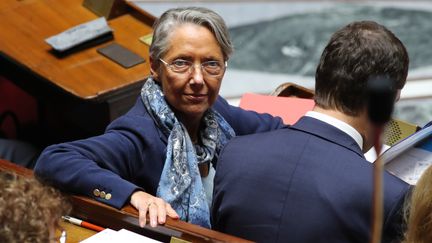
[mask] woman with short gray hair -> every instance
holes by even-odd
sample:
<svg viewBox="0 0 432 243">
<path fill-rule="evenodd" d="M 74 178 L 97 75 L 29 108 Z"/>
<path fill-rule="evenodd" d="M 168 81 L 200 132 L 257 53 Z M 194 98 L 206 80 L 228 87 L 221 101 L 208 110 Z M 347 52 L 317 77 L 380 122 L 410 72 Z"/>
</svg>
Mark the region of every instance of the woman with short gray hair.
<svg viewBox="0 0 432 243">
<path fill-rule="evenodd" d="M 155 23 L 153 41 L 150 48 L 150 58 L 151 74 L 147 79 L 141 91 L 141 95 L 129 112 L 112 122 L 102 135 L 86 139 L 51 146 L 45 149 L 37 163 L 34 171 L 37 175 L 70 192 L 83 194 L 117 208 L 123 207 L 127 203 L 131 203 L 139 212 L 139 221 L 141 226 L 145 226 L 148 213 L 151 227 L 165 223 L 166 215 L 210 228 L 209 209 L 212 194 L 214 170 L 218 155 L 224 145 L 234 136 L 266 131 L 280 128 L 284 126 L 280 118 L 275 118 L 267 114 L 260 114 L 229 105 L 218 93 L 227 66 L 227 62 L 233 50 L 226 25 L 221 17 L 210 9 L 191 7 L 167 10 Z"/>
</svg>

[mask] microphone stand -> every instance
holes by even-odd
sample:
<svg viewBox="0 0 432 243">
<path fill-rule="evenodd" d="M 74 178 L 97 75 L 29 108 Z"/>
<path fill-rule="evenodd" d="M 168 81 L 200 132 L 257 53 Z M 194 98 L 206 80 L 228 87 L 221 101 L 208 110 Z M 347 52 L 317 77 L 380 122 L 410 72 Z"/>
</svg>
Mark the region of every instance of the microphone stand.
<svg viewBox="0 0 432 243">
<path fill-rule="evenodd" d="M 379 155 L 380 155 L 382 147 L 381 139 L 381 135 L 384 126 L 377 126 L 377 132 L 374 136 L 374 148 L 377 155 L 377 160 L 373 164 L 373 197 L 372 220 L 372 231 L 371 243 L 377 243 L 381 242 L 382 227 L 383 221 L 383 181 L 382 177 L 383 173 L 383 167 L 382 160 Z"/>
<path fill-rule="evenodd" d="M 373 190 L 372 207 L 371 238 L 371 243 L 377 243 L 381 242 L 383 219 L 383 165 L 380 156 L 382 147 L 381 136 L 385 125 L 390 119 L 395 100 L 396 90 L 393 88 L 394 82 L 385 76 L 376 76 L 370 78 L 367 83 L 368 99 L 368 113 L 370 122 L 373 124 L 376 130 L 373 138 L 374 146 L 378 159 L 373 164 Z"/>
</svg>

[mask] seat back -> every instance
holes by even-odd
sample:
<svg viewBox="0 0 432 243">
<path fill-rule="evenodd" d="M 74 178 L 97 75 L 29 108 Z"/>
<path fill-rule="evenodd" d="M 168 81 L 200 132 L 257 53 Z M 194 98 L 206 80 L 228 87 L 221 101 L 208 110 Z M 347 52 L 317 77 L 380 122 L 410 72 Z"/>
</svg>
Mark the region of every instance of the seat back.
<svg viewBox="0 0 432 243">
<path fill-rule="evenodd" d="M 384 136 L 384 144 L 386 144 L 390 146 L 392 146 L 401 140 L 409 136 L 419 130 L 421 128 L 418 126 L 398 119 L 392 118 L 388 123 L 385 128 L 383 138 Z"/>
<path fill-rule="evenodd" d="M 309 89 L 291 82 L 287 82 L 278 86 L 270 95 L 274 96 L 291 97 L 295 97 L 309 99 L 313 99 L 314 95 L 314 91 L 311 89 Z"/>
</svg>

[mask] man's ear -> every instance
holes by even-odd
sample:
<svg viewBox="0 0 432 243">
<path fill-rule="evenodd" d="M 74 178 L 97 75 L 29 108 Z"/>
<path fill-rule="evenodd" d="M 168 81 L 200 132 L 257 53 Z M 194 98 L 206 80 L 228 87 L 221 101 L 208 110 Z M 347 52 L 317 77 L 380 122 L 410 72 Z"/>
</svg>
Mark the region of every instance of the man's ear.
<svg viewBox="0 0 432 243">
<path fill-rule="evenodd" d="M 150 58 L 150 71 L 152 76 L 154 80 L 158 80 L 158 76 L 159 76 L 158 74 L 159 64 L 157 60 L 156 59 L 156 63 L 151 56 Z"/>
</svg>

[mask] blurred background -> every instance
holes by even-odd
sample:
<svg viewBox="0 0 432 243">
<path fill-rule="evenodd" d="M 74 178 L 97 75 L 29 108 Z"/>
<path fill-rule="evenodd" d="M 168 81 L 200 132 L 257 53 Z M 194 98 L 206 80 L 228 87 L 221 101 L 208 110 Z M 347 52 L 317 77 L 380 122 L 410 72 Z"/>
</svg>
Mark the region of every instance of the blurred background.
<svg viewBox="0 0 432 243">
<path fill-rule="evenodd" d="M 276 88 L 280 83 L 293 82 L 308 88 L 314 89 L 314 72 L 322 51 L 333 32 L 352 21 L 357 20 L 373 20 L 386 26 L 398 36 L 407 48 L 410 56 L 410 64 L 408 81 L 395 108 L 394 116 L 405 121 L 422 126 L 432 119 L 432 38 L 432 1 L 264 1 L 133 1 L 141 8 L 157 17 L 168 8 L 180 6 L 203 6 L 214 10 L 220 14 L 225 20 L 230 29 L 230 33 L 236 50 L 228 63 L 228 69 L 221 88 L 221 95 L 228 99 L 230 103 L 237 105 L 242 95 L 247 92 L 267 94 Z"/>
</svg>

